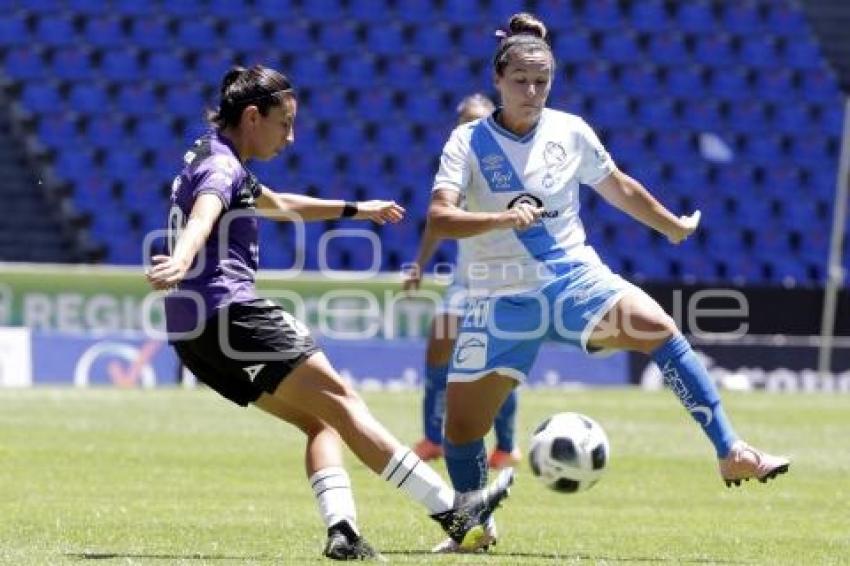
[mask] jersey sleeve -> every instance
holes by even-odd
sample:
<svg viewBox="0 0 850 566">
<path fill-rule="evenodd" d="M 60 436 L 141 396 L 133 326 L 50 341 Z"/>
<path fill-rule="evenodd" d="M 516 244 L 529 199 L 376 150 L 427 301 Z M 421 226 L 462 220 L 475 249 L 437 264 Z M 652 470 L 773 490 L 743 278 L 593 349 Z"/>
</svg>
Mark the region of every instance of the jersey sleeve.
<svg viewBox="0 0 850 566">
<path fill-rule="evenodd" d="M 581 120 L 578 127 L 579 143 L 581 150 L 581 162 L 578 172 L 578 178 L 580 183 L 592 186 L 601 181 L 616 169 L 616 165 L 594 131 L 585 121 Z"/>
<path fill-rule="evenodd" d="M 432 191 L 442 188 L 455 189 L 464 195 L 471 176 L 471 164 L 469 158 L 470 148 L 468 130 L 469 126 L 461 126 L 453 131 L 442 152 L 439 169 L 434 180 Z"/>
<path fill-rule="evenodd" d="M 239 168 L 234 159 L 223 155 L 213 155 L 203 161 L 194 172 L 193 192 L 192 197 L 193 202 L 202 194 L 210 193 L 215 195 L 221 200 L 225 210 L 229 209 L 233 198 L 234 190 L 238 184 L 240 175 Z"/>
</svg>

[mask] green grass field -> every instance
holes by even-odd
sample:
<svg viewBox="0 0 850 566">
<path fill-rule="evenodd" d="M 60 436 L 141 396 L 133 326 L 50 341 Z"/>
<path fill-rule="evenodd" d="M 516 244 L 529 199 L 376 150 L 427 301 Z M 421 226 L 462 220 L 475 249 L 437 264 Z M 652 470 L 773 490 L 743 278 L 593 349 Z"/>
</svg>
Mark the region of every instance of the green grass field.
<svg viewBox="0 0 850 566">
<path fill-rule="evenodd" d="M 363 530 L 393 564 L 741 563 L 790 564 L 850 563 L 850 398 L 843 396 L 727 395 L 727 407 L 739 431 L 757 445 L 793 456 L 792 472 L 770 483 L 749 482 L 737 489 L 727 489 L 718 477 L 711 447 L 671 394 L 620 390 L 598 390 L 583 392 L 522 392 L 518 436 L 525 448 L 529 431 L 546 415 L 563 410 L 581 411 L 597 419 L 607 430 L 612 446 L 611 469 L 595 488 L 577 495 L 554 494 L 537 482 L 523 464 L 511 498 L 497 514 L 502 540 L 489 556 L 431 556 L 428 550 L 442 535 L 420 507 L 392 490 L 348 455 Z M 318 563 L 325 533 L 303 474 L 301 435 L 254 409 L 240 410 L 207 391 L 0 390 L 0 562 L 7 564 L 272 564 Z M 410 443 L 418 437 L 418 396 L 413 393 L 370 393 L 365 395 L 374 412 L 403 440 Z"/>
</svg>

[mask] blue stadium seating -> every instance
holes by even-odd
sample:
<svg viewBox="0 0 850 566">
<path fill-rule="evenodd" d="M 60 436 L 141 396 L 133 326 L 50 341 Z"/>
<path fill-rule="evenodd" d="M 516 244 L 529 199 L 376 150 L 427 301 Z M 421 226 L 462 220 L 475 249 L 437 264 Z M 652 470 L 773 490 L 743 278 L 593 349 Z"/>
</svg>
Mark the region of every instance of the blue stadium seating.
<svg viewBox="0 0 850 566">
<path fill-rule="evenodd" d="M 820 278 L 827 244 L 822 226 L 830 221 L 842 115 L 840 91 L 798 6 L 790 0 L 719 2 L 711 0 L 536 0 L 407 0 L 182 0 L 178 2 L 111 1 L 108 11 L 96 0 L 26 0 L 0 16 L 0 63 L 22 108 L 34 116 L 35 134 L 54 155 L 56 173 L 74 183 L 75 204 L 93 214 L 92 234 L 110 245 L 109 261 L 135 263 L 141 231 L 160 225 L 150 212 L 163 197 L 188 142 L 206 129 L 201 110 L 214 103 L 222 74 L 235 63 L 281 65 L 302 93 L 295 144 L 279 162 L 251 165 L 269 184 L 333 198 L 397 198 L 409 208 L 410 222 L 379 232 L 387 243 L 381 266 L 390 270 L 412 255 L 439 152 L 454 124 L 453 107 L 466 93 L 492 91 L 490 58 L 496 45 L 493 28 L 519 9 L 535 11 L 548 23 L 558 64 L 551 105 L 581 114 L 596 128 L 617 162 L 678 213 L 697 206 L 705 211 L 704 239 L 673 248 L 608 205 L 592 203 L 594 222 L 587 227 L 614 266 L 638 278 L 782 283 Z M 281 267 L 294 260 L 291 232 L 266 222 L 263 261 Z M 713 132 L 733 149 L 731 163 L 707 163 L 694 140 L 701 132 Z M 333 267 L 365 267 L 369 259 L 358 245 L 343 239 L 330 255 Z M 636 241 L 651 250 L 657 261 L 643 261 L 625 245 Z M 784 204 L 788 194 L 800 195 L 798 207 Z M 311 240 L 317 240 L 324 226 L 310 226 Z M 307 256 L 308 268 L 318 265 L 314 249 Z"/>
</svg>

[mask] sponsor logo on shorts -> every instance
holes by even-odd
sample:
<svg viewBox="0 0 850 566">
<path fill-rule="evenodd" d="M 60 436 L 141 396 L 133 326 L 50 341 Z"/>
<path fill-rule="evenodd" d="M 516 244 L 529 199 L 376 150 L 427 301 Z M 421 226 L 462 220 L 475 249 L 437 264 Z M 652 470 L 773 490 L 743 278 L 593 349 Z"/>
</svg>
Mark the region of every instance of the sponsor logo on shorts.
<svg viewBox="0 0 850 566">
<path fill-rule="evenodd" d="M 488 341 L 489 337 L 484 333 L 462 333 L 458 338 L 455 353 L 454 365 L 456 369 L 475 370 L 479 370 L 485 368 Z"/>
</svg>

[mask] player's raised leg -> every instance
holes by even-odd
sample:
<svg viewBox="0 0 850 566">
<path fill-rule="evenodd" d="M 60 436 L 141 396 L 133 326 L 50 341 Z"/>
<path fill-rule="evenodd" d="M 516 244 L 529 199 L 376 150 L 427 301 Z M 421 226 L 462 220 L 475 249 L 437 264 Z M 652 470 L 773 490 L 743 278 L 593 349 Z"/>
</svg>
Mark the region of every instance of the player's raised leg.
<svg viewBox="0 0 850 566">
<path fill-rule="evenodd" d="M 786 458 L 771 455 L 756 449 L 739 440 L 725 412 L 718 390 L 707 370 L 672 320 L 652 298 L 637 290 L 625 294 L 606 315 L 591 336 L 588 343 L 595 347 L 639 351 L 650 356 L 662 372 L 664 382 L 675 394 L 713 444 L 719 460 L 720 473 L 727 486 L 751 478 L 756 478 L 763 482 L 787 471 L 791 462 Z"/>
<path fill-rule="evenodd" d="M 357 393 L 341 379 L 322 353 L 317 351 L 287 376 L 276 390 L 274 396 L 286 399 L 288 403 L 302 408 L 336 429 L 348 446 L 363 463 L 386 480 L 426 507 L 431 517 L 440 524 L 445 532 L 465 549 L 474 549 L 481 545 L 485 535 L 483 525 L 508 494 L 513 478 L 512 469 L 505 470 L 489 487 L 466 493 L 458 493 L 447 485 L 440 476 L 409 449 L 396 440 L 373 416 Z"/>
</svg>

